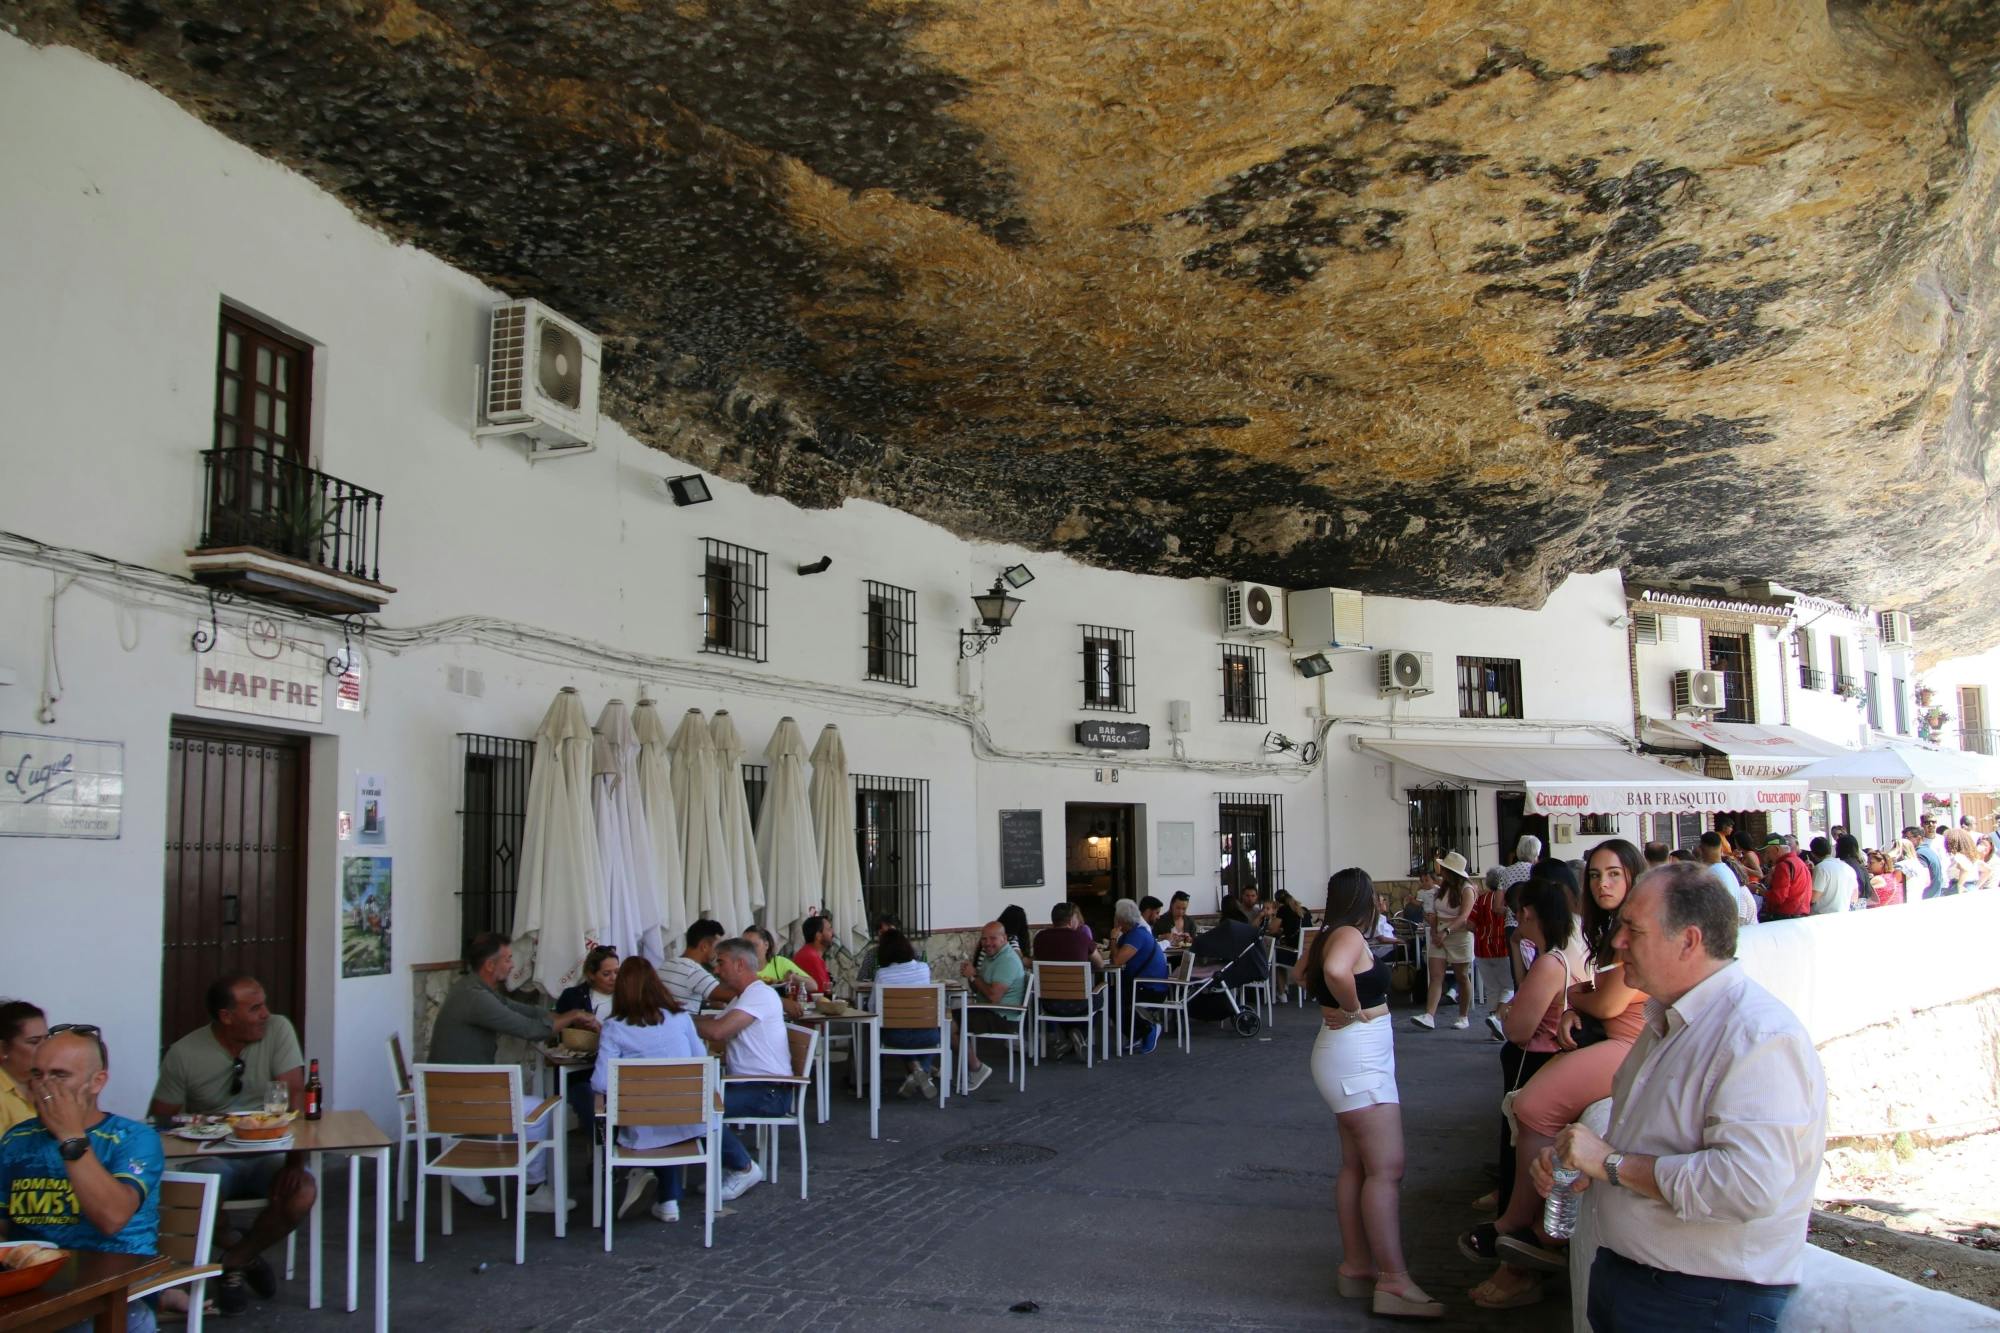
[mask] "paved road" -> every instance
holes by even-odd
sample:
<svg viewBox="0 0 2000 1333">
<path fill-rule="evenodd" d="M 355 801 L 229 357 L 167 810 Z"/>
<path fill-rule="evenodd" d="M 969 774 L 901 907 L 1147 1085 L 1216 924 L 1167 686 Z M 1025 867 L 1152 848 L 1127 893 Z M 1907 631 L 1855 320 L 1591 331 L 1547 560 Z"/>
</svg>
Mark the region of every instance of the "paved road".
<svg viewBox="0 0 2000 1333">
<path fill-rule="evenodd" d="M 580 1207 L 566 1242 L 555 1242 L 546 1217 L 530 1218 L 527 1265 L 511 1264 L 512 1229 L 490 1211 L 459 1206 L 454 1237 L 430 1236 L 428 1262 L 414 1266 L 407 1223 L 394 1238 L 393 1324 L 398 1330 L 589 1330 L 795 1327 L 814 1330 L 1057 1329 L 1342 1329 L 1387 1326 L 1332 1290 L 1339 1242 L 1331 1197 L 1337 1138 L 1305 1070 L 1314 1019 L 1286 1008 L 1265 1036 L 1250 1041 L 1204 1027 L 1190 1056 L 1170 1047 L 1086 1072 L 1080 1064 L 1045 1064 L 1031 1072 L 1026 1096 L 994 1079 L 967 1102 L 885 1105 L 881 1141 L 867 1139 L 865 1104 L 837 1095 L 832 1123 L 812 1129 L 811 1201 L 801 1203 L 790 1153 L 780 1183 L 756 1187 L 718 1221 L 715 1249 L 701 1249 L 699 1215 L 670 1227 L 642 1217 L 619 1227 L 616 1253 L 607 1257 Z M 1398 1054 L 1409 1146 L 1404 1229 L 1416 1277 L 1451 1306 L 1444 1327 L 1549 1330 L 1568 1326 L 1564 1301 L 1502 1315 L 1473 1308 L 1463 1292 L 1486 1274 L 1457 1255 L 1453 1235 L 1477 1219 L 1464 1205 L 1488 1186 L 1479 1164 L 1492 1151 L 1498 1090 L 1496 1049 L 1480 1032 L 1418 1031 L 1398 1008 Z M 302 1277 L 237 1324 L 284 1330 L 363 1328 L 366 1314 L 304 1311 Z M 1030 1145 L 1053 1153 L 1027 1166 L 947 1163 L 947 1151 L 982 1144 Z M 329 1212 L 329 1295 L 339 1291 L 341 1226 Z M 1033 1315 L 1008 1312 L 1023 1300 L 1040 1306 Z"/>
</svg>

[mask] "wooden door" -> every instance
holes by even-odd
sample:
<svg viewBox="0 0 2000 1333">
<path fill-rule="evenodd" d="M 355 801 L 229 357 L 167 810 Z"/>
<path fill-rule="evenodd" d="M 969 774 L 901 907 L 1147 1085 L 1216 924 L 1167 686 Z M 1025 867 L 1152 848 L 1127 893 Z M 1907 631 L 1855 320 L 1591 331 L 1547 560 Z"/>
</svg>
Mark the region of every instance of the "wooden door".
<svg viewBox="0 0 2000 1333">
<path fill-rule="evenodd" d="M 304 1031 L 304 883 L 307 780 L 305 740 L 276 734 L 175 722 L 169 745 L 161 1048 L 206 1022 L 202 994 L 213 979 L 233 971 L 253 973 L 265 987 L 270 1008 Z"/>
</svg>

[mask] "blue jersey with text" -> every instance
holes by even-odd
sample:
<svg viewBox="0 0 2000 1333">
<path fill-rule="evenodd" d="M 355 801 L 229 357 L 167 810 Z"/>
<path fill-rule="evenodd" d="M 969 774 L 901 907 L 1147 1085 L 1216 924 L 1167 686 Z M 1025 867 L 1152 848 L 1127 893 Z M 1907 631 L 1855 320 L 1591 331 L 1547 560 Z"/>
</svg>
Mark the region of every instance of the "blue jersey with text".
<svg viewBox="0 0 2000 1333">
<path fill-rule="evenodd" d="M 0 1200 L 4 1200 L 10 1240 L 36 1240 L 67 1249 L 146 1255 L 157 1253 L 158 1187 L 164 1167 L 163 1147 L 157 1132 L 143 1123 L 109 1114 L 88 1132 L 95 1157 L 114 1178 L 137 1190 L 141 1201 L 129 1220 L 115 1235 L 105 1236 L 82 1215 L 59 1145 L 38 1119 L 24 1121 L 0 1138 Z"/>
</svg>

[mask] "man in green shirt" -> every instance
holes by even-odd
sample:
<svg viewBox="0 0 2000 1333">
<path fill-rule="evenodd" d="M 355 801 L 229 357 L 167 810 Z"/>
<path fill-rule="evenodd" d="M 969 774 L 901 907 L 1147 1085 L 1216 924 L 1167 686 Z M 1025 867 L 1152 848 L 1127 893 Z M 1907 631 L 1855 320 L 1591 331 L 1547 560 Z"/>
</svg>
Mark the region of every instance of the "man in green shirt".
<svg viewBox="0 0 2000 1333">
<path fill-rule="evenodd" d="M 974 1005 L 1022 1006 L 1028 980 L 1024 963 L 1000 922 L 993 920 L 982 929 L 979 964 L 968 961 L 961 964 L 961 975 L 965 977 Z M 1014 1035 L 1020 1029 L 1021 1013 L 977 1008 L 968 1011 L 969 1029 L 974 1033 Z M 975 1040 L 968 1047 L 966 1092 L 976 1091 L 991 1076 L 991 1068 L 980 1063 Z"/>
<path fill-rule="evenodd" d="M 264 989 L 255 977 L 239 974 L 220 978 L 207 987 L 204 1003 L 211 1022 L 176 1041 L 163 1058 L 148 1114 L 157 1122 L 181 1113 L 204 1114 L 263 1110 L 266 1089 L 274 1083 L 284 1087 L 291 1110 L 302 1108 L 305 1079 L 304 1060 L 296 1033 L 288 1019 L 270 1013 Z M 185 1163 L 180 1169 L 218 1175 L 223 1200 L 267 1198 L 269 1203 L 246 1233 L 227 1244 L 226 1218 L 218 1210 L 218 1240 L 228 1245 L 219 1260 L 225 1271 L 215 1298 L 223 1313 L 237 1314 L 249 1306 L 245 1286 L 267 1300 L 276 1293 L 276 1274 L 261 1255 L 307 1220 L 316 1194 L 316 1183 L 305 1167 L 304 1153 L 215 1156 Z"/>
</svg>

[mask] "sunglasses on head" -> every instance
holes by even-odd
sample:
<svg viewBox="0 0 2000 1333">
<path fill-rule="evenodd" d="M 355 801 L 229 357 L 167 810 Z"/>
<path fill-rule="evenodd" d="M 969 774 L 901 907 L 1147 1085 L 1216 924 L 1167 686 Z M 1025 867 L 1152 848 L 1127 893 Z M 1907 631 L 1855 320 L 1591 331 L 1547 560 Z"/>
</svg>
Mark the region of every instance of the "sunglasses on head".
<svg viewBox="0 0 2000 1333">
<path fill-rule="evenodd" d="M 92 1039 L 97 1044 L 101 1062 L 108 1059 L 101 1028 L 96 1025 L 77 1023 L 62 1023 L 48 1027 L 44 1040 L 68 1033 Z"/>
</svg>

